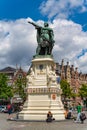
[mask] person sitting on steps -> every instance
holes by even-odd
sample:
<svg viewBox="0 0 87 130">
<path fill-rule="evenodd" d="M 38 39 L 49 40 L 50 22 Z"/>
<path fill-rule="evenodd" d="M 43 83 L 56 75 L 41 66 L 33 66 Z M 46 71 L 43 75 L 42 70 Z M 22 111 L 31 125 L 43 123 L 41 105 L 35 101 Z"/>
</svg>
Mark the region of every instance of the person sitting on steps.
<svg viewBox="0 0 87 130">
<path fill-rule="evenodd" d="M 47 117 L 46 122 L 51 122 L 56 119 L 53 118 L 53 114 L 49 111 L 47 114 Z"/>
</svg>

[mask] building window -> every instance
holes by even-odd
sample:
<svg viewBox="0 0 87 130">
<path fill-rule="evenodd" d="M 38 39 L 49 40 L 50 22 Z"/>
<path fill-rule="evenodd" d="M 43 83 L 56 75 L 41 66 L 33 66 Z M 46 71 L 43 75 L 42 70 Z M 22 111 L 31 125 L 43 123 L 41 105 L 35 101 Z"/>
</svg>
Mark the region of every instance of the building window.
<svg viewBox="0 0 87 130">
<path fill-rule="evenodd" d="M 73 89 L 73 92 L 76 93 L 76 89 Z"/>
<path fill-rule="evenodd" d="M 10 86 L 13 84 L 10 82 L 7 83 L 9 87 Z"/>
<path fill-rule="evenodd" d="M 18 78 L 22 78 L 22 74 L 20 74 L 19 73 Z"/>
<path fill-rule="evenodd" d="M 12 79 L 12 76 L 10 75 L 8 75 L 8 79 Z"/>
</svg>

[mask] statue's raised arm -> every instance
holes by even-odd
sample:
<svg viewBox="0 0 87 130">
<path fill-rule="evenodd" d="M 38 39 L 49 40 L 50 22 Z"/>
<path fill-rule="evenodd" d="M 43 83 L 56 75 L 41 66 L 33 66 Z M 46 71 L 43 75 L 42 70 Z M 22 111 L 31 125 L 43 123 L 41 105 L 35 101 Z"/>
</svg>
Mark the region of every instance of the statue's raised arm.
<svg viewBox="0 0 87 130">
<path fill-rule="evenodd" d="M 28 21 L 28 23 L 32 24 L 32 25 L 36 27 L 34 28 L 40 28 L 42 27 L 37 24 L 33 22 Z"/>
</svg>

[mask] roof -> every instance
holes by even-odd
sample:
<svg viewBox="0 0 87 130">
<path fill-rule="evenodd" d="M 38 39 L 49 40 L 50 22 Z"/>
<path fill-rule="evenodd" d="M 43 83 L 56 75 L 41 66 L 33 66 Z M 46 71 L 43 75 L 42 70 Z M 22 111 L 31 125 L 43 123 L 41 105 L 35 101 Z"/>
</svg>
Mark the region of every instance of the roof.
<svg viewBox="0 0 87 130">
<path fill-rule="evenodd" d="M 16 71 L 16 69 L 11 67 L 7 67 L 5 68 L 1 70 L 0 69 L 0 73 L 3 73 L 14 72 Z"/>
</svg>

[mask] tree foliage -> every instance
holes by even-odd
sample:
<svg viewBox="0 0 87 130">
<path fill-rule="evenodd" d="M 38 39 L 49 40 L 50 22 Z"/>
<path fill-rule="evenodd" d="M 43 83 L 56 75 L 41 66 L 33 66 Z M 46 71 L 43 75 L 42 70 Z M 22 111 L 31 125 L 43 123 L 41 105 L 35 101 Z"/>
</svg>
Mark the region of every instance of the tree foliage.
<svg viewBox="0 0 87 130">
<path fill-rule="evenodd" d="M 62 94 L 64 98 L 71 97 L 72 93 L 71 94 L 71 89 L 69 84 L 66 80 L 62 80 L 61 79 L 60 84 L 62 90 Z"/>
<path fill-rule="evenodd" d="M 25 90 L 27 82 L 26 77 L 20 77 L 22 78 L 17 78 L 15 82 L 14 94 L 18 94 L 23 100 L 23 102 L 26 98 L 26 95 Z"/>
<path fill-rule="evenodd" d="M 13 95 L 12 91 L 12 87 L 10 85 L 9 87 L 7 81 L 8 83 L 8 79 L 6 75 L 7 74 L 0 74 L 0 99 L 8 99 L 12 97 Z"/>
<path fill-rule="evenodd" d="M 79 95 L 82 97 L 87 97 L 87 84 L 82 84 L 81 88 L 79 90 Z"/>
</svg>

